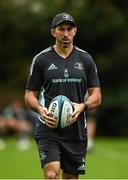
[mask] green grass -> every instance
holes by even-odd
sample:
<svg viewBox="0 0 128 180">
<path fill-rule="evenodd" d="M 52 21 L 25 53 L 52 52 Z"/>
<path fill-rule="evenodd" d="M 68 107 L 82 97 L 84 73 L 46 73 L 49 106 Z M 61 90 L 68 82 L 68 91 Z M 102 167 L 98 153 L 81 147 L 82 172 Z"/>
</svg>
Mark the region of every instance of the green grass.
<svg viewBox="0 0 128 180">
<path fill-rule="evenodd" d="M 42 172 L 40 168 L 40 164 L 38 154 L 36 147 L 35 141 L 32 138 L 31 142 L 31 146 L 30 150 L 26 151 L 19 151 L 16 146 L 16 139 L 14 138 L 10 138 L 6 140 L 7 146 L 5 150 L 1 151 L 0 152 L 0 178 L 12 179 L 27 178 L 41 178 L 42 176 Z"/>
<path fill-rule="evenodd" d="M 88 154 L 87 157 L 87 173 L 85 177 L 87 178 L 110 179 L 127 179 L 128 177 L 128 139 L 113 139 L 109 138 L 111 139 L 96 139 L 95 142 L 95 148 L 93 152 Z"/>
<path fill-rule="evenodd" d="M 88 153 L 86 160 L 86 175 L 82 176 L 79 177 L 82 179 L 127 179 L 128 177 L 128 139 L 96 138 L 95 141 L 95 148 L 92 152 Z M 21 152 L 16 148 L 16 139 L 14 138 L 8 138 L 7 140 L 6 138 L 7 148 L 4 150 L 0 151 L 0 179 L 33 179 L 42 179 L 43 175 L 42 176 L 42 171 L 40 167 L 40 163 L 38 154 L 35 142 L 32 138 L 31 143 L 31 149 L 27 151 Z"/>
</svg>

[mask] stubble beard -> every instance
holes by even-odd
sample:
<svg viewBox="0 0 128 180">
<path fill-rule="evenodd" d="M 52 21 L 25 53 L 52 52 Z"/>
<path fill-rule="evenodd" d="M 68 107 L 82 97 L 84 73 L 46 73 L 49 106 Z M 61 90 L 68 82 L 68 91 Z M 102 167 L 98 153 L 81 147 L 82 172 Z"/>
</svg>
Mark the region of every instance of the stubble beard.
<svg viewBox="0 0 128 180">
<path fill-rule="evenodd" d="M 62 43 L 62 47 L 65 48 L 67 48 L 68 47 L 70 43 Z"/>
<path fill-rule="evenodd" d="M 73 42 L 69 40 L 65 41 L 67 40 L 63 41 L 65 40 L 60 40 L 58 39 L 57 41 L 59 45 L 63 48 L 68 48 L 72 43 Z"/>
<path fill-rule="evenodd" d="M 66 42 L 62 41 L 61 43 L 63 48 L 67 48 L 73 43 L 70 41 L 64 41 Z"/>
</svg>

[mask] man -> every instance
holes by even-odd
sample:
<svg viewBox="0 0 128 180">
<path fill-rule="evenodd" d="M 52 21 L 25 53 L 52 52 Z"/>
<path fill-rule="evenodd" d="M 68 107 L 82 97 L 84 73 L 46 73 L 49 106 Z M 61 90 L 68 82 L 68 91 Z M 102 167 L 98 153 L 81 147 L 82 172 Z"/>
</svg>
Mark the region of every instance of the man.
<svg viewBox="0 0 128 180">
<path fill-rule="evenodd" d="M 72 16 L 66 13 L 62 13 L 55 16 L 52 22 L 52 27 L 51 32 L 52 36 L 56 39 L 55 45 L 44 50 L 34 57 L 30 70 L 30 74 L 27 85 L 27 89 L 25 95 L 25 102 L 28 107 L 39 114 L 39 120 L 36 124 L 36 130 L 35 135 L 37 142 L 42 167 L 44 171 L 44 175 L 46 179 L 59 179 L 60 167 L 62 170 L 62 179 L 78 179 L 79 174 L 85 174 L 85 162 L 84 158 L 86 154 L 87 140 L 87 134 L 85 126 L 86 120 L 85 114 L 87 109 L 92 109 L 99 105 L 101 101 L 101 95 L 98 78 L 97 74 L 96 67 L 90 55 L 86 52 L 78 48 L 73 45 L 73 39 L 77 31 L 76 25 Z M 74 107 L 74 111 L 72 115 L 69 120 L 69 126 L 63 129 L 55 128 L 55 121 L 53 117 L 49 117 L 47 109 L 51 100 L 58 95 L 65 95 L 71 100 Z M 84 101 L 87 90 L 89 94 L 88 98 Z"/>
</svg>

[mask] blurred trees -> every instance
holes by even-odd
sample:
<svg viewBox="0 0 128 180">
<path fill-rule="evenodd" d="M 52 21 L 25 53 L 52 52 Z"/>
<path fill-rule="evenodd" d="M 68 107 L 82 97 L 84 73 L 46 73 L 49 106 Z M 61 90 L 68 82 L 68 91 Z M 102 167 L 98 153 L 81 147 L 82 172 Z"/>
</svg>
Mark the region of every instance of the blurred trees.
<svg viewBox="0 0 128 180">
<path fill-rule="evenodd" d="M 50 31 L 52 19 L 57 13 L 64 12 L 72 14 L 78 26 L 78 32 L 75 39 L 75 44 L 90 53 L 96 62 L 98 69 L 103 97 L 102 105 L 98 110 L 97 114 L 98 124 L 98 134 L 123 135 L 128 135 L 128 113 L 127 109 L 128 95 L 128 90 L 127 79 L 128 75 L 127 71 L 128 67 L 128 37 L 127 33 L 128 29 L 128 0 L 109 0 L 105 1 L 101 0 L 30 0 L 0 0 L 0 57 L 1 61 L 0 72 L 0 82 L 1 104 L 6 102 L 10 97 L 18 95 L 23 98 L 29 67 L 33 57 L 34 56 L 43 49 L 54 43 L 54 39 L 50 36 Z"/>
</svg>

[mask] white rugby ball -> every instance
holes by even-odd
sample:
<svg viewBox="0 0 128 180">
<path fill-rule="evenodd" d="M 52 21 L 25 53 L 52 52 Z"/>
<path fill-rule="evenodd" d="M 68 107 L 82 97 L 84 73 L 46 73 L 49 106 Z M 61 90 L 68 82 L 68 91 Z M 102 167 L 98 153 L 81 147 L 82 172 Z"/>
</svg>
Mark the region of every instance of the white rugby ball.
<svg viewBox="0 0 128 180">
<path fill-rule="evenodd" d="M 49 115 L 54 117 L 56 121 L 56 129 L 57 127 L 59 128 L 63 128 L 67 127 L 68 123 L 68 121 L 73 112 L 73 107 L 70 100 L 65 96 L 63 95 L 58 95 L 60 96 L 56 96 L 50 103 L 48 109 L 48 113 Z"/>
</svg>

